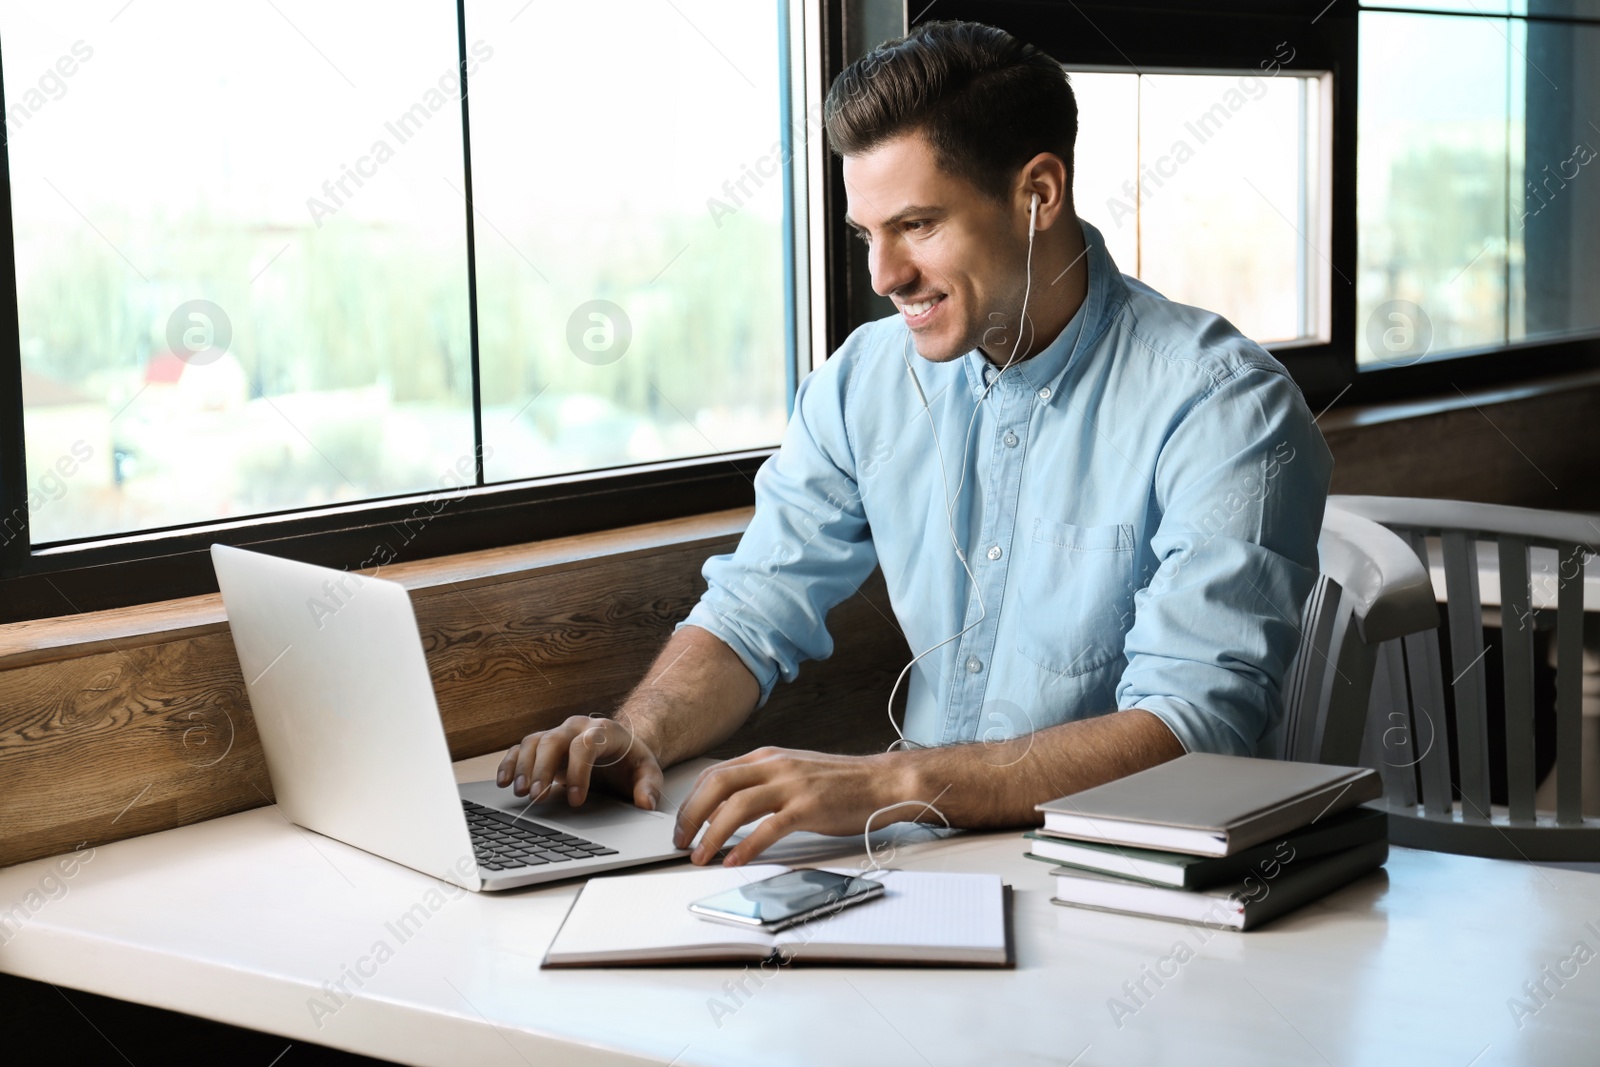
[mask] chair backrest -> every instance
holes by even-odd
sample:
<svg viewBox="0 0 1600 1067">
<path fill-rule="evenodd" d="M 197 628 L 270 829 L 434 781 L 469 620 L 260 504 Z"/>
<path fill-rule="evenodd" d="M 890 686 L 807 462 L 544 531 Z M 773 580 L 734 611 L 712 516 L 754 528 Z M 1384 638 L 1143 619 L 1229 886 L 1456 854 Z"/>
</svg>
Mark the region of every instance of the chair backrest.
<svg viewBox="0 0 1600 1067">
<path fill-rule="evenodd" d="M 1448 658 L 1442 654 L 1438 633 L 1415 634 L 1382 650 L 1375 703 L 1410 747 L 1411 760 L 1382 759 L 1393 841 L 1415 847 L 1509 858 L 1557 860 L 1600 860 L 1600 821 L 1582 816 L 1582 691 L 1584 558 L 1600 535 L 1600 526 L 1583 515 L 1457 501 L 1365 496 L 1330 498 L 1329 506 L 1379 522 L 1403 537 L 1421 564 L 1441 572 L 1448 618 Z M 1556 647 L 1555 756 L 1557 798 L 1553 815 L 1536 812 L 1534 664 L 1534 623 L 1554 609 Z M 1504 744 L 1490 727 L 1483 632 L 1484 601 L 1499 605 L 1501 620 L 1500 661 L 1504 691 Z M 1507 804 L 1491 804 L 1491 760 L 1503 767 Z M 1453 723 L 1446 720 L 1446 678 L 1453 704 Z M 1480 584 L 1480 571 L 1499 580 Z"/>
<path fill-rule="evenodd" d="M 1380 646 L 1388 641 L 1437 628 L 1439 615 L 1428 573 L 1404 541 L 1377 523 L 1331 505 L 1326 509 L 1318 545 L 1320 574 L 1301 616 L 1301 643 L 1284 682 L 1284 713 L 1277 729 L 1269 733 L 1257 750 L 1259 756 L 1355 766 L 1360 758 Z"/>
</svg>

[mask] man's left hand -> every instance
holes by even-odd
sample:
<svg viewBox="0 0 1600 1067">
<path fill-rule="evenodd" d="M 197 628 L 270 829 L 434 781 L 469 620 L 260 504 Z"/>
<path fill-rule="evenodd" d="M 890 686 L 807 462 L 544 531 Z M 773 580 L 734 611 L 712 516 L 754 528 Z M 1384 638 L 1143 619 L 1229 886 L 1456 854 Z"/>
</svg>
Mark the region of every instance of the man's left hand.
<svg viewBox="0 0 1600 1067">
<path fill-rule="evenodd" d="M 904 795 L 893 795 L 902 776 L 893 754 L 848 756 L 801 750 L 764 747 L 703 770 L 679 812 L 674 835 L 674 847 L 685 848 L 703 823 L 708 828 L 690 858 L 695 864 L 706 864 L 741 825 L 768 816 L 724 858 L 724 866 L 744 865 L 784 835 L 800 830 L 840 836 L 865 832 L 867 820 L 877 809 L 915 799 L 907 788 Z M 922 805 L 906 804 L 883 813 L 874 823 L 880 826 L 916 818 Z"/>
</svg>

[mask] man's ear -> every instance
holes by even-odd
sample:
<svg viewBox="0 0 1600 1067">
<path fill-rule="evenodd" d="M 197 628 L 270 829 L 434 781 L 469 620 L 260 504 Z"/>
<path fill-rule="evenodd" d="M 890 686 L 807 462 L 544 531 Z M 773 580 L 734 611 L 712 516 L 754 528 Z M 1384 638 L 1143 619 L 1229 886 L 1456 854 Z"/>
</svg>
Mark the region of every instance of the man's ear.
<svg viewBox="0 0 1600 1067">
<path fill-rule="evenodd" d="M 1049 229 L 1065 217 L 1073 217 L 1070 183 L 1064 161 L 1054 153 L 1044 152 L 1035 156 L 1023 168 L 1018 200 L 1025 213 L 1031 214 L 1031 199 L 1036 194 L 1039 198 L 1036 227 L 1039 233 Z"/>
</svg>

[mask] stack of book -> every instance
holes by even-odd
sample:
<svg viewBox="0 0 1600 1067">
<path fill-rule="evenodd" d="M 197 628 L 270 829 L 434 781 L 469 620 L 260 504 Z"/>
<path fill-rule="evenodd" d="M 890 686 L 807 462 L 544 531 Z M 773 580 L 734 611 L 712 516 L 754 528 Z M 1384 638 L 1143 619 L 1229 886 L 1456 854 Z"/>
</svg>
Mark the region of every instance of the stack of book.
<svg viewBox="0 0 1600 1067">
<path fill-rule="evenodd" d="M 1036 806 L 1045 816 L 1044 828 L 1026 833 L 1030 857 L 1054 864 L 1055 903 L 1243 930 L 1253 928 L 1341 887 L 1386 862 L 1388 847 L 1384 812 L 1357 806 L 1382 794 L 1381 778 L 1369 769 L 1194 753 L 1091 789 Z"/>
</svg>

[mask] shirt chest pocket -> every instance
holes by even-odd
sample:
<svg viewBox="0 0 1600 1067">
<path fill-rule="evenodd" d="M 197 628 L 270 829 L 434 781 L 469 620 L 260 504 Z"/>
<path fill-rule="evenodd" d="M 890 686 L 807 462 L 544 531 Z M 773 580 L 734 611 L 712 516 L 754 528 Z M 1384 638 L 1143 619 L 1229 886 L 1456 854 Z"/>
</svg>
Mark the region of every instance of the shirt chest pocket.
<svg viewBox="0 0 1600 1067">
<path fill-rule="evenodd" d="M 1080 526 L 1045 518 L 1035 518 L 1030 540 L 1023 545 L 1023 566 L 1012 573 L 1018 652 L 1051 672 L 1069 676 L 1082 675 L 1122 658 L 1125 634 L 1133 619 L 1133 528 L 1131 524 Z"/>
</svg>

